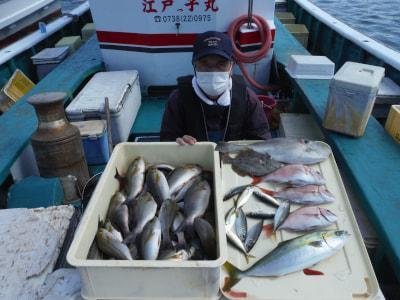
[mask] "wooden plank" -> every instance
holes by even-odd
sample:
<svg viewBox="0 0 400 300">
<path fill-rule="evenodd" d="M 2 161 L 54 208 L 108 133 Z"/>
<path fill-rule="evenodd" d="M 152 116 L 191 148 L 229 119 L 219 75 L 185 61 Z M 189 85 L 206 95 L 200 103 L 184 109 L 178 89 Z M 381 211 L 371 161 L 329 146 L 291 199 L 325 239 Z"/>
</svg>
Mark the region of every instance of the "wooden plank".
<svg viewBox="0 0 400 300">
<path fill-rule="evenodd" d="M 400 174 L 400 145 L 395 142 L 372 116 L 368 123 L 364 136 L 360 138 L 354 138 L 324 130 L 324 134 L 335 152 L 336 157 L 340 159 L 345 172 L 362 200 L 362 205 L 375 228 L 398 278 L 400 279 L 400 241 L 397 237 L 400 230 L 400 223 L 397 219 L 400 215 L 400 196 L 398 191 Z M 323 119 L 329 91 L 329 80 L 296 80 L 292 82 L 320 126 Z M 283 27 L 275 21 L 277 26 L 276 41 L 292 39 Z M 285 45 L 289 42 L 276 42 L 275 47 L 276 53 L 285 52 Z M 282 53 L 277 56 L 279 63 L 286 64 L 288 59 Z M 290 52 L 302 51 L 291 48 Z"/>
<path fill-rule="evenodd" d="M 67 93 L 69 100 L 78 88 L 90 75 L 103 69 L 103 65 L 100 50 L 96 39 L 93 37 L 75 53 L 64 61 L 63 63 L 37 84 L 27 95 L 22 98 L 8 111 L 0 117 L 0 130 L 1 134 L 0 145 L 0 185 L 9 174 L 9 169 L 15 160 L 26 146 L 37 127 L 37 119 L 33 107 L 26 102 L 27 98 L 34 94 L 53 91 L 59 91 Z"/>
</svg>

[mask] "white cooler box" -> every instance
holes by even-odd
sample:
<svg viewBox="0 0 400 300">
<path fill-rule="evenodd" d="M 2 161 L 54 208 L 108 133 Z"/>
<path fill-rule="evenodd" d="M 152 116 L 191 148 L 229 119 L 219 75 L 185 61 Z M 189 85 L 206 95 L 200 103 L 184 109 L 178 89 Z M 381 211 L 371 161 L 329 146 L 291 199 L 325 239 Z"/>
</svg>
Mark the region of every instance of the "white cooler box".
<svg viewBox="0 0 400 300">
<path fill-rule="evenodd" d="M 105 97 L 108 97 L 110 110 L 112 138 L 113 144 L 127 141 L 136 116 L 141 104 L 141 96 L 138 72 L 135 70 L 103 72 L 95 74 L 91 80 L 87 84 L 67 107 L 66 112 L 67 116 L 70 121 L 80 121 L 92 119 L 106 119 L 106 113 L 104 107 L 105 101 Z"/>
</svg>

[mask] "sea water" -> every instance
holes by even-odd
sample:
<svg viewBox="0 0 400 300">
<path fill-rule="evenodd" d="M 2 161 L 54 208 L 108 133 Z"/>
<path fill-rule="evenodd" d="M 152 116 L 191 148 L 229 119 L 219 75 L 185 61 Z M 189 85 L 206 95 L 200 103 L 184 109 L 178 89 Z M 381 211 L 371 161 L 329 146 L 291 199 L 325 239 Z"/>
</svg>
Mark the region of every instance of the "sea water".
<svg viewBox="0 0 400 300">
<path fill-rule="evenodd" d="M 351 27 L 369 37 L 399 52 L 400 52 L 400 0 L 309 0 L 314 4 L 329 14 Z"/>
</svg>

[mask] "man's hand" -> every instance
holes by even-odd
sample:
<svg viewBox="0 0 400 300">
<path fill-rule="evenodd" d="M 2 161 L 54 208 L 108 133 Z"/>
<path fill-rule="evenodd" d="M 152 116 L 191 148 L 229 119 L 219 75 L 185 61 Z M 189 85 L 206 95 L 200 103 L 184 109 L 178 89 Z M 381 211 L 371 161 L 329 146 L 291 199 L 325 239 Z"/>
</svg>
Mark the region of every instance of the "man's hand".
<svg viewBox="0 0 400 300">
<path fill-rule="evenodd" d="M 198 141 L 195 138 L 189 135 L 185 135 L 182 137 L 178 137 L 176 140 L 176 142 L 180 145 L 193 145 Z"/>
</svg>

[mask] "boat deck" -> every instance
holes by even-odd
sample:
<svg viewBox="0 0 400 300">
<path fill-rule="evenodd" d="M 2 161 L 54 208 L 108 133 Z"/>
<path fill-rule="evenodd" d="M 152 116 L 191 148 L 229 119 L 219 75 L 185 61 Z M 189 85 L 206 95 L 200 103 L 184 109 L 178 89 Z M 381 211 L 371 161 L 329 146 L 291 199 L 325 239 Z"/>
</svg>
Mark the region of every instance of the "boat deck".
<svg viewBox="0 0 400 300">
<path fill-rule="evenodd" d="M 398 178 L 400 178 L 400 146 L 386 133 L 384 129 L 374 118 L 370 118 L 364 137 L 356 139 L 337 134 L 327 131 L 323 131 L 343 169 L 362 201 L 363 208 L 378 234 L 380 239 L 380 249 L 374 257 L 376 268 L 384 254 L 388 257 L 391 264 L 400 280 L 400 241 L 397 236 L 400 231 L 400 223 L 398 219 L 400 212 L 400 201 L 398 189 Z M 40 92 L 55 91 L 64 91 L 71 98 L 86 81 L 90 75 L 103 69 L 100 51 L 96 40 L 92 38 L 72 56 L 59 67 L 42 80 L 29 94 L 24 97 L 9 111 L 0 118 L 0 131 L 2 135 L 0 142 L 0 184 L 8 176 L 10 167 L 28 143 L 37 126 L 37 121 L 33 109 L 26 102 L 27 97 Z M 305 104 L 320 127 L 329 92 L 329 80 L 303 80 L 292 80 L 297 95 Z M 165 102 L 159 99 L 144 99 L 137 119 L 131 132 L 134 135 L 158 133 Z M 284 27 L 276 18 L 276 41 L 274 46 L 278 64 L 285 66 L 291 54 L 309 54 Z"/>
</svg>

